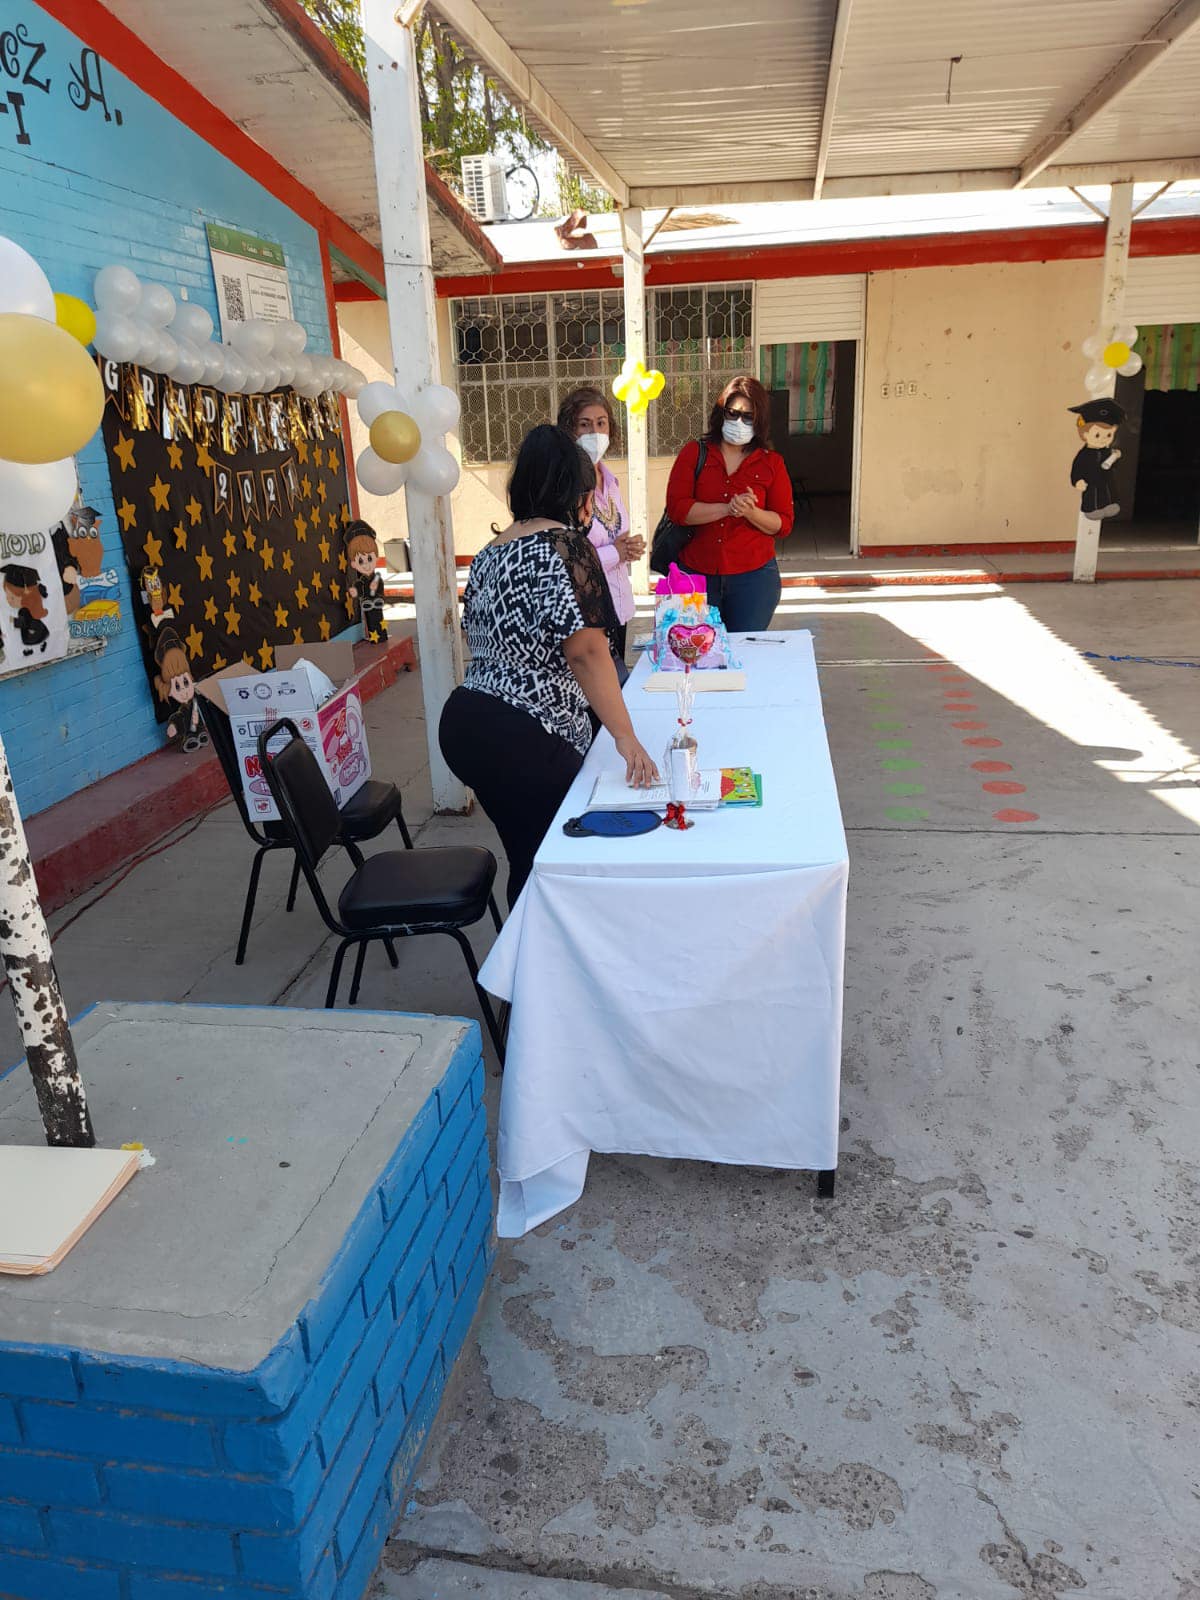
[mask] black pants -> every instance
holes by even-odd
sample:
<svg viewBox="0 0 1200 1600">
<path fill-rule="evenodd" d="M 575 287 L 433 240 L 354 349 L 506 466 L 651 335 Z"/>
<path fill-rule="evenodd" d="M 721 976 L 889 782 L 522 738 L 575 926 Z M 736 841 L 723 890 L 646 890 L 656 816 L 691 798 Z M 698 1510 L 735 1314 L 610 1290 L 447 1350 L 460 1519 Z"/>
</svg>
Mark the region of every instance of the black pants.
<svg viewBox="0 0 1200 1600">
<path fill-rule="evenodd" d="M 461 687 L 452 693 L 443 710 L 439 731 L 440 748 L 448 766 L 459 780 L 474 791 L 480 805 L 497 830 L 509 863 L 507 897 L 510 910 L 529 876 L 536 852 L 584 759 L 580 752 L 564 739 L 548 732 L 533 716 L 487 694 Z"/>
</svg>

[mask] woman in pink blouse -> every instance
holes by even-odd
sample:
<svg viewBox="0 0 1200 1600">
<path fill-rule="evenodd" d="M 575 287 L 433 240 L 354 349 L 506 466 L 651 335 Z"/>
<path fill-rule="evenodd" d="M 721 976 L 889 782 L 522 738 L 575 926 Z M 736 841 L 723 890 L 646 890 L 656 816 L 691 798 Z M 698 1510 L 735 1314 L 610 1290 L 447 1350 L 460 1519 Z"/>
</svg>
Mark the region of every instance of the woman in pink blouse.
<svg viewBox="0 0 1200 1600">
<path fill-rule="evenodd" d="M 634 617 L 635 607 L 629 564 L 641 556 L 645 540 L 629 532 L 629 519 L 616 476 L 602 461 L 614 432 L 613 412 L 603 391 L 593 387 L 580 387 L 565 397 L 558 411 L 558 425 L 573 436 L 595 465 L 597 481 L 594 498 L 594 517 L 587 535 L 597 552 L 608 583 L 619 625 L 618 644 L 623 663 L 628 623 Z"/>
</svg>

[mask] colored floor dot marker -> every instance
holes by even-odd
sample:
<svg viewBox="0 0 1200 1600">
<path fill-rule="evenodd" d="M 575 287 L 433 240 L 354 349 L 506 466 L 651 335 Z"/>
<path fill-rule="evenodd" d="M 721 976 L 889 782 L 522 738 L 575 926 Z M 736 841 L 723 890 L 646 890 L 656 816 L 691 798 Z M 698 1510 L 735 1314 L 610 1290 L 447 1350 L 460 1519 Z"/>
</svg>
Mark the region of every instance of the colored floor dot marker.
<svg viewBox="0 0 1200 1600">
<path fill-rule="evenodd" d="M 1039 820 L 1038 814 L 1023 810 L 1006 808 L 993 813 L 993 820 L 1005 823 L 1020 823 L 1033 822 Z"/>
<path fill-rule="evenodd" d="M 988 760 L 980 760 L 972 763 L 972 770 L 983 773 L 991 773 L 1012 772 L 1012 765 L 1002 761 Z"/>
<path fill-rule="evenodd" d="M 892 758 L 885 760 L 882 764 L 885 770 L 892 771 L 910 770 L 920 767 L 921 763 L 918 759 Z"/>
<path fill-rule="evenodd" d="M 1026 786 L 1020 783 L 1001 780 L 985 782 L 982 787 L 984 791 L 991 794 L 1008 795 L 1013 795 L 1026 792 Z"/>
<path fill-rule="evenodd" d="M 911 748 L 911 740 L 905 739 L 882 739 L 876 741 L 877 748 L 884 750 L 906 750 Z"/>
<path fill-rule="evenodd" d="M 893 721 L 878 721 L 870 724 L 870 728 L 874 731 L 900 731 L 904 726 L 903 722 Z"/>
<path fill-rule="evenodd" d="M 903 822 L 927 820 L 929 815 L 928 811 L 918 808 L 902 807 L 885 807 L 885 815 L 889 820 Z"/>
<path fill-rule="evenodd" d="M 959 702 L 948 702 L 944 709 L 954 714 L 969 713 L 974 712 L 978 709 L 976 705 Z"/>
<path fill-rule="evenodd" d="M 910 797 L 922 795 L 925 791 L 924 786 L 920 784 L 907 782 L 893 782 L 884 785 L 884 789 L 887 794 L 897 797 Z"/>
<path fill-rule="evenodd" d="M 963 745 L 974 748 L 999 749 L 1003 747 L 1003 741 L 994 738 L 984 736 L 982 737 L 968 737 L 962 741 Z"/>
<path fill-rule="evenodd" d="M 975 730 L 987 728 L 986 722 L 965 720 L 952 723 L 952 725 L 955 729 L 964 730 Z"/>
</svg>

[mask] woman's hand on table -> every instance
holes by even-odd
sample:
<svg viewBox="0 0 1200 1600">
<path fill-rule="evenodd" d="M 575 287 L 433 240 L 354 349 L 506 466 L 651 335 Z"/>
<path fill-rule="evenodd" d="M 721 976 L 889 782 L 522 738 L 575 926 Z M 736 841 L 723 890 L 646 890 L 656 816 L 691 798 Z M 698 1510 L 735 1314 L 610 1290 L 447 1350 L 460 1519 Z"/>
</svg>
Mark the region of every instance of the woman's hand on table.
<svg viewBox="0 0 1200 1600">
<path fill-rule="evenodd" d="M 634 735 L 630 734 L 615 739 L 616 749 L 626 763 L 626 781 L 631 787 L 646 788 L 656 784 L 660 781 L 658 770 L 653 760 Z"/>
<path fill-rule="evenodd" d="M 641 558 L 645 548 L 645 541 L 641 536 L 627 533 L 619 536 L 614 541 L 621 560 L 625 562 L 632 562 Z"/>
</svg>

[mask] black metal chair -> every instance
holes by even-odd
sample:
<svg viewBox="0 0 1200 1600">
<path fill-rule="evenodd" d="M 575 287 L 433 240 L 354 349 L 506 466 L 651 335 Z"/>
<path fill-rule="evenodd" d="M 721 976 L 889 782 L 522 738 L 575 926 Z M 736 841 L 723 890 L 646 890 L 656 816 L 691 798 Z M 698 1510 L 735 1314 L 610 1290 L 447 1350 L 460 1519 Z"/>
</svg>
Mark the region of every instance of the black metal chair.
<svg viewBox="0 0 1200 1600">
<path fill-rule="evenodd" d="M 230 719 L 224 710 L 201 695 L 201 710 L 211 741 L 245 829 L 256 846 L 245 899 L 235 963 L 244 963 L 264 856 L 275 850 L 294 851 L 291 839 L 283 825 L 276 821 L 257 822 L 251 817 L 245 799 Z M 414 848 L 403 816 L 401 792 L 395 784 L 369 779 L 339 811 L 338 843 L 345 848 L 357 867 L 363 858 L 355 843 L 376 838 L 394 821 L 398 827 L 406 849 Z M 294 857 L 286 908 L 289 913 L 294 909 L 301 870 L 299 858 Z"/>
<path fill-rule="evenodd" d="M 464 930 L 489 912 L 498 932 L 502 924 L 493 889 L 498 864 L 490 851 L 475 846 L 383 852 L 359 861 L 339 896 L 336 913 L 330 908 L 316 870 L 329 848 L 339 841 L 339 814 L 318 763 L 290 719 L 282 719 L 260 734 L 258 744 L 260 764 L 290 841 L 324 922 L 339 939 L 325 1001 L 326 1009 L 334 1007 L 344 958 L 351 946 L 358 946 L 349 1002 L 356 1005 L 367 946 L 373 941 L 382 941 L 395 963 L 392 940 L 432 933 L 447 933 L 460 947 L 499 1060 L 504 1061 L 504 1035 L 489 998 L 478 982 L 478 965 Z M 287 743 L 271 752 L 281 734 L 289 735 Z"/>
</svg>

